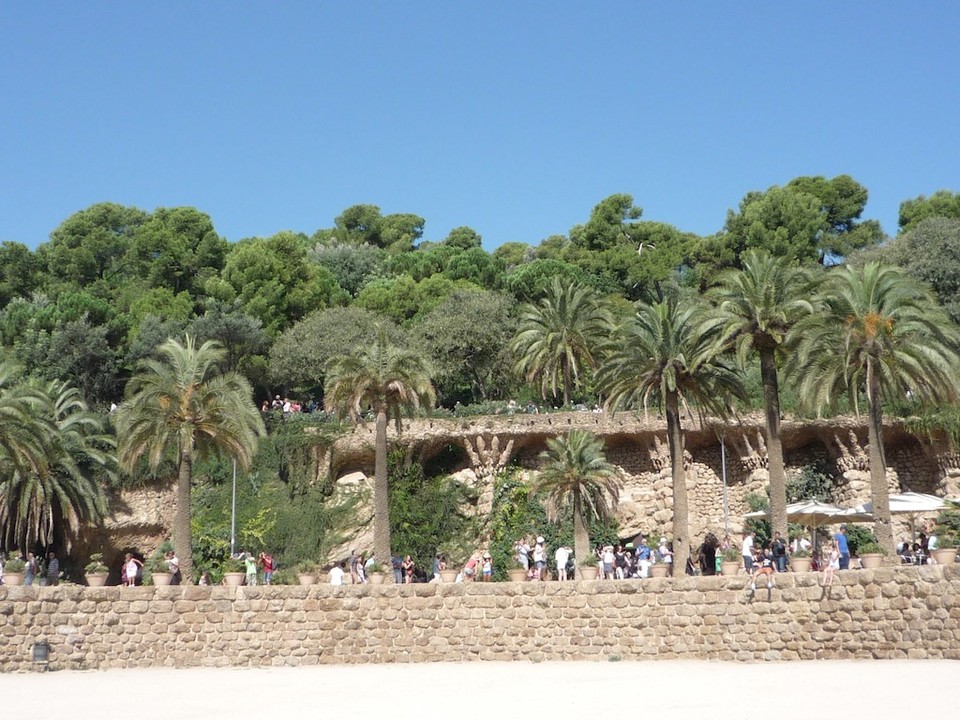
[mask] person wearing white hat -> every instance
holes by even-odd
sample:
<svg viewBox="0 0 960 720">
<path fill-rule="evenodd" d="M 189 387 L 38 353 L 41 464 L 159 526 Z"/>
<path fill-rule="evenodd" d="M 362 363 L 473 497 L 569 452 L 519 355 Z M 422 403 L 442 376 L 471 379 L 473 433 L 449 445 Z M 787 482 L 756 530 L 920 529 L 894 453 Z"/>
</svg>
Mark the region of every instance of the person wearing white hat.
<svg viewBox="0 0 960 720">
<path fill-rule="evenodd" d="M 544 580 L 544 578 L 546 567 L 546 551 L 544 543 L 544 538 L 538 535 L 536 544 L 533 551 L 533 559 L 536 570 L 536 574 L 537 580 Z"/>
</svg>

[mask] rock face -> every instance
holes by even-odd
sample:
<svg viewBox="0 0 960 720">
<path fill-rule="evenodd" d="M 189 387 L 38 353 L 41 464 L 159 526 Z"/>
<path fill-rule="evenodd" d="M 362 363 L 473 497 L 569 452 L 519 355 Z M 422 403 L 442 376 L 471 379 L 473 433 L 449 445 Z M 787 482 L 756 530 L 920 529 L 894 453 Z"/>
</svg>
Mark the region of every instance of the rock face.
<svg viewBox="0 0 960 720">
<path fill-rule="evenodd" d="M 608 459 L 620 468 L 623 483 L 617 516 L 624 539 L 642 532 L 655 536 L 672 534 L 672 487 L 664 421 L 654 416 L 577 412 L 540 415 L 508 415 L 448 420 L 429 419 L 405 421 L 400 436 L 390 424 L 389 439 L 426 464 L 444 452 L 448 466 L 444 469 L 477 489 L 479 502 L 470 512 L 489 513 L 495 474 L 512 461 L 533 470 L 547 439 L 577 428 L 590 430 L 604 440 Z M 691 538 L 700 539 L 707 531 L 739 533 L 742 529 L 742 515 L 749 510 L 745 498 L 750 493 L 763 494 L 769 481 L 762 418 L 755 414 L 730 423 L 712 422 L 702 426 L 686 418 L 685 438 Z M 867 430 L 862 420 L 846 417 L 822 421 L 785 420 L 781 428 L 788 479 L 812 463 L 827 467 L 836 482 L 834 490 L 838 503 L 848 506 L 869 500 L 869 466 L 866 442 Z M 898 424 L 887 424 L 884 434 L 890 492 L 915 491 L 941 495 L 960 494 L 960 454 L 909 434 Z M 103 538 L 122 537 L 116 548 L 142 540 L 147 549 L 165 537 L 175 502 L 172 490 L 149 488 L 118 495 Z M 365 491 L 374 466 L 374 429 L 370 424 L 356 427 L 316 454 L 317 481 L 337 478 L 337 492 Z M 373 547 L 369 513 L 361 508 L 358 531 L 330 556 L 344 557 L 352 547 L 365 552 Z M 906 532 L 907 524 L 895 518 L 894 529 L 898 536 Z"/>
<path fill-rule="evenodd" d="M 160 484 L 154 483 L 132 488 L 113 491 L 108 494 L 108 514 L 102 527 L 94 530 L 73 549 L 77 557 L 85 558 L 96 552 L 102 553 L 104 562 L 111 568 L 113 576 L 107 582 L 119 582 L 119 569 L 124 553 L 128 550 L 137 550 L 144 553 L 150 553 L 170 535 L 170 529 L 177 506 L 176 493 L 172 484 Z"/>
<path fill-rule="evenodd" d="M 608 459 L 620 468 L 623 484 L 616 516 L 624 539 L 641 532 L 670 537 L 672 522 L 672 485 L 664 421 L 654 416 L 576 412 L 541 415 L 509 415 L 451 420 L 406 420 L 400 436 L 390 427 L 390 440 L 406 447 L 409 454 L 426 462 L 443 448 L 464 447 L 459 464 L 450 472 L 472 471 L 481 497 L 477 512 L 488 512 L 496 472 L 514 460 L 527 469 L 535 469 L 546 439 L 578 428 L 590 430 L 604 440 Z M 762 416 L 752 415 L 730 423 L 708 422 L 704 427 L 685 419 L 685 461 L 690 509 L 690 535 L 699 540 L 707 531 L 741 533 L 743 514 L 749 511 L 745 496 L 764 493 L 769 480 Z M 834 494 L 839 504 L 851 505 L 870 500 L 866 426 L 860 418 L 842 417 L 824 421 L 785 420 L 781 428 L 788 479 L 813 464 L 827 468 L 835 479 Z M 891 492 L 915 491 L 941 495 L 960 493 L 960 455 L 909 434 L 900 425 L 889 423 L 883 431 Z M 373 468 L 373 428 L 360 426 L 336 441 L 332 454 L 339 462 L 323 470 L 337 475 L 341 469 Z M 907 525 L 895 519 L 895 532 L 905 532 Z"/>
<path fill-rule="evenodd" d="M 814 573 L 780 574 L 770 601 L 761 590 L 751 599 L 745 593 L 743 576 L 584 582 L 435 584 L 386 586 L 90 588 L 0 587 L 0 671 L 32 671 L 31 652 L 34 642 L 49 642 L 51 669 L 88 669 L 152 667 L 315 665 L 329 663 L 416 662 L 484 660 L 695 659 L 751 661 L 834 658 L 960 658 L 960 567 L 929 566 L 840 572 L 827 593 Z"/>
</svg>

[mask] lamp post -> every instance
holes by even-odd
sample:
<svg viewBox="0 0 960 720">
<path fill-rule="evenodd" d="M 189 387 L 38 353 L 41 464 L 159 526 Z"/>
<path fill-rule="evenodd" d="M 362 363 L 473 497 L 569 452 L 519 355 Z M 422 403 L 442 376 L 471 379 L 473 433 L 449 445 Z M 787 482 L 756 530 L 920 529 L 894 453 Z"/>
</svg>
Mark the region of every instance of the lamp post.
<svg viewBox="0 0 960 720">
<path fill-rule="evenodd" d="M 725 444 L 723 436 L 720 436 L 722 472 L 723 488 L 723 500 L 725 536 L 729 537 L 729 518 L 728 497 L 727 480 L 726 459 Z"/>
<path fill-rule="evenodd" d="M 236 460 L 234 457 L 233 462 L 232 485 L 231 525 L 230 542 L 230 553 L 231 557 L 235 556 L 236 552 L 235 546 L 236 542 L 236 503 L 237 477 Z"/>
</svg>

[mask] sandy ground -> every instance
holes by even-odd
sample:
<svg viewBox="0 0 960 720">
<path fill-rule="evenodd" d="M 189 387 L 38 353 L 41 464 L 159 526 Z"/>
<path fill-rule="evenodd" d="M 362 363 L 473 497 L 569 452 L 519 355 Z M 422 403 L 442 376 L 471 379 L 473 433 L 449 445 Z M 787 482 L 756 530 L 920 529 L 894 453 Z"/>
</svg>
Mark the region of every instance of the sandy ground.
<svg viewBox="0 0 960 720">
<path fill-rule="evenodd" d="M 599 713 L 664 720 L 793 719 L 956 717 L 956 689 L 960 674 L 960 661 L 828 661 L 746 664 L 684 661 L 638 662 L 494 663 L 326 666 L 303 668 L 247 669 L 153 669 L 88 672 L 70 671 L 0 676 L 0 695 L 6 700 L 4 718 L 31 718 L 42 708 L 43 718 L 81 720 L 111 718 L 201 720 L 242 717 L 291 718 L 445 718 L 499 720 L 518 718 L 596 718 Z"/>
</svg>

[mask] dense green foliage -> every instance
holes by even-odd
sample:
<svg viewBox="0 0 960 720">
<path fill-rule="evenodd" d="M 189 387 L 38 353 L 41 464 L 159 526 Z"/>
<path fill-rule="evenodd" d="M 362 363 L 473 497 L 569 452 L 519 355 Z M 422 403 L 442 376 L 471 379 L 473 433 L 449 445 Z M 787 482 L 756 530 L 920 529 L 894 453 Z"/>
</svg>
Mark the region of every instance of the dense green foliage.
<svg viewBox="0 0 960 720">
<path fill-rule="evenodd" d="M 430 239 L 427 219 L 410 212 L 384 214 L 375 204 L 355 204 L 312 234 L 288 231 L 230 242 L 218 235 L 212 218 L 193 207 L 143 209 L 102 202 L 68 216 L 34 252 L 18 242 L 0 242 L 0 345 L 35 378 L 34 391 L 11 376 L 0 377 L 0 480 L 46 477 L 56 425 L 50 412 L 33 413 L 43 400 L 30 394 L 41 387 L 75 388 L 84 411 L 103 411 L 124 397 L 141 363 L 157 360 L 157 347 L 185 334 L 223 346 L 214 370 L 246 379 L 257 406 L 276 395 L 331 408 L 349 405 L 354 418 L 372 409 L 370 397 L 323 397 L 346 358 L 359 358 L 378 344 L 378 326 L 391 345 L 424 361 L 422 379 L 433 383 L 442 415 L 504 408 L 508 400 L 563 405 L 604 403 L 613 394 L 632 409 L 662 403 L 682 380 L 675 365 L 650 368 L 649 378 L 638 375 L 642 359 L 617 342 L 636 333 L 635 302 L 687 313 L 708 287 L 734 287 L 761 250 L 820 290 L 816 298 L 801 291 L 752 297 L 749 302 L 763 313 L 750 318 L 731 296 L 713 290 L 714 310 L 727 304 L 725 353 L 739 351 L 745 394 L 738 411 L 763 408 L 773 374 L 762 375 L 750 357 L 772 342 L 780 411 L 795 411 L 801 397 L 811 413 L 865 409 L 910 416 L 912 426 L 956 443 L 960 435 L 953 385 L 928 357 L 933 347 L 956 348 L 957 329 L 943 319 L 938 303 L 955 323 L 960 317 L 960 194 L 942 191 L 901 204 L 899 236 L 888 240 L 875 222 L 861 219 L 869 194 L 854 178 L 801 176 L 767 189 L 748 192 L 711 235 L 699 237 L 662 222 L 647 221 L 631 194 L 617 193 L 600 200 L 566 233 L 547 236 L 536 245 L 510 241 L 487 253 L 477 231 L 465 225 Z M 883 393 L 871 393 L 851 351 L 843 368 L 822 366 L 843 353 L 815 351 L 813 339 L 836 341 L 845 328 L 837 279 L 823 267 L 841 263 L 862 273 L 875 259 L 900 267 L 906 275 L 931 287 L 922 312 L 939 327 L 936 343 L 914 341 L 881 368 Z M 325 417 L 280 420 L 277 414 L 252 470 L 276 496 L 328 498 L 330 479 L 312 477 L 312 456 L 342 425 Z M 97 519 L 87 503 L 111 480 L 102 467 L 84 480 L 74 473 L 63 490 L 91 521 Z M 793 321 L 791 305 L 815 300 L 821 301 L 792 345 L 784 336 Z M 301 545 L 291 530 L 289 567 L 331 541 L 312 535 Z M 176 469 L 175 457 L 160 452 L 153 474 L 168 481 Z M 889 313 L 891 342 L 914 321 L 895 309 Z M 726 389 L 704 394 L 704 406 L 713 411 L 730 404 Z M 109 452 L 111 441 L 90 425 L 95 448 Z M 855 332 L 885 330 L 868 315 Z M 716 368 L 725 379 L 734 366 L 728 356 Z M 68 536 L 68 522 L 56 519 L 55 537 Z M 223 543 L 204 531 L 201 548 Z M 311 519 L 291 514 L 289 528 Z M 305 421 L 316 433 L 300 433 Z M 539 520 L 541 534 L 553 533 Z"/>
<path fill-rule="evenodd" d="M 420 463 L 407 461 L 402 451 L 394 451 L 388 456 L 389 476 L 389 501 L 392 545 L 394 552 L 402 557 L 410 554 L 419 569 L 431 577 L 433 559 L 437 553 L 445 555 L 451 568 L 462 565 L 472 550 L 467 543 L 477 535 L 472 525 L 474 520 L 463 515 L 463 508 L 467 502 L 476 501 L 475 493 L 469 488 L 443 474 L 427 476 Z"/>
</svg>

